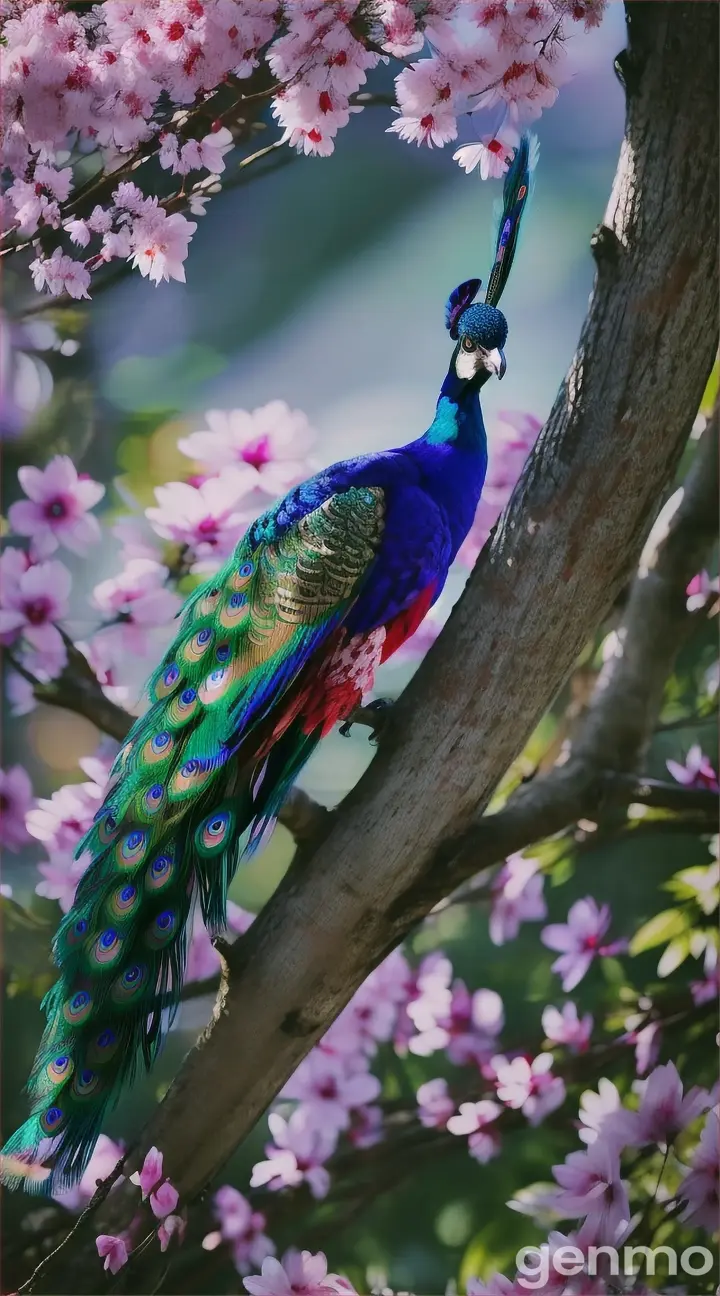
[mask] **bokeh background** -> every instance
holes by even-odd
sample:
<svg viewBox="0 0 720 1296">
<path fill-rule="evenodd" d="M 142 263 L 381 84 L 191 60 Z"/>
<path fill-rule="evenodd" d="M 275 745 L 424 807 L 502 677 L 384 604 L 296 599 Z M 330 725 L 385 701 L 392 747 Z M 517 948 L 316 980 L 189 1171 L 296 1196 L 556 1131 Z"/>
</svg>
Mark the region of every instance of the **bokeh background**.
<svg viewBox="0 0 720 1296">
<path fill-rule="evenodd" d="M 70 311 L 42 311 L 17 267 L 5 274 L 3 363 L 4 509 L 17 496 L 16 467 L 62 450 L 108 487 L 100 516 L 153 503 L 153 486 L 187 473 L 177 436 L 203 427 L 205 409 L 252 408 L 278 397 L 305 411 L 317 432 L 316 463 L 411 440 L 428 426 L 449 354 L 442 313 L 447 294 L 460 280 L 489 271 L 493 203 L 500 186 L 463 175 L 446 150 L 415 149 L 384 133 L 390 110 L 380 104 L 351 119 L 330 159 L 305 159 L 280 151 L 212 201 L 193 238 L 185 284 L 151 285 L 136 274 L 125 275 Z M 624 103 L 612 60 L 624 44 L 623 5 L 611 4 L 600 30 L 575 38 L 573 77 L 537 126 L 542 158 L 524 240 L 503 305 L 510 324 L 506 379 L 485 389 L 483 401 L 490 432 L 499 409 L 513 409 L 545 418 L 573 351 L 594 277 L 589 241 L 607 202 L 622 132 Z M 275 1235 L 279 1245 L 323 1245 L 335 1270 L 348 1273 L 360 1286 L 389 1272 L 395 1286 L 421 1293 L 444 1291 L 448 1278 L 504 1268 L 521 1243 L 540 1240 L 533 1222 L 503 1206 L 520 1184 L 549 1178 L 549 1165 L 575 1146 L 576 1133 L 566 1116 L 564 1129 L 519 1130 L 508 1136 L 506 1155 L 484 1168 L 464 1150 L 419 1168 L 383 1195 L 371 1180 L 362 1206 L 339 1232 L 330 1206 L 317 1208 L 300 1236 L 290 1216 Z M 471 988 L 492 984 L 505 998 L 509 1048 L 537 1030 L 541 1007 L 559 996 L 535 928 L 525 928 L 517 942 L 498 950 L 489 945 L 486 912 L 466 905 L 449 911 L 414 938 L 413 954 L 442 944 Z M 571 901 L 591 891 L 621 914 L 616 935 L 631 931 L 656 908 L 657 883 L 681 867 L 707 862 L 707 848 L 695 838 L 677 836 L 598 849 L 576 877 L 571 862 L 558 859 L 553 881 L 566 883 L 558 900 L 550 890 L 551 920 L 564 919 Z M 76 762 L 97 749 L 99 734 L 84 720 L 42 705 L 26 718 L 4 717 L 3 766 L 23 762 L 40 797 L 82 776 Z M 5 955 L 6 986 L 3 1115 L 8 1131 L 23 1118 L 22 1086 L 42 1023 L 32 979 L 47 974 L 31 957 L 32 932 L 9 931 Z M 157 1071 L 120 1104 L 106 1131 L 129 1139 L 168 1082 L 211 1008 L 211 999 L 185 1004 Z M 303 777 L 304 786 L 326 804 L 336 804 L 373 755 L 365 730 L 329 736 Z M 117 547 L 110 536 L 86 561 L 63 554 L 74 575 L 71 633 L 80 640 L 98 624 L 86 602 L 92 587 L 118 570 Z M 267 851 L 239 875 L 231 895 L 247 909 L 259 909 L 290 860 L 291 841 L 280 828 Z M 39 845 L 4 860 L 4 880 L 41 923 L 57 921 L 57 906 L 34 895 Z M 391 1056 L 380 1067 L 386 1097 L 412 1096 L 417 1085 L 443 1069 L 411 1058 L 400 1069 Z M 686 713 L 694 682 L 712 657 L 712 636 L 693 645 L 679 665 L 673 703 L 677 717 Z M 667 731 L 653 745 L 649 770 L 662 776 L 667 756 L 681 757 L 695 738 L 714 748 L 707 725 Z M 233 1159 L 226 1177 L 243 1190 L 266 1137 L 264 1123 Z M 194 1291 L 240 1290 L 237 1274 L 208 1260 L 193 1275 Z M 577 1000 L 600 1000 L 624 972 L 609 958 L 583 982 Z M 403 687 L 413 665 L 387 666 L 377 692 L 392 696 Z M 524 756 L 530 763 L 553 739 L 555 719 L 550 715 Z M 14 1197 L 6 1208 L 6 1234 L 28 1213 L 27 1199 Z M 655 963 L 633 963 L 638 986 Z M 451 580 L 447 598 L 457 598 L 465 573 Z M 380 70 L 370 88 L 382 91 L 390 74 Z"/>
</svg>

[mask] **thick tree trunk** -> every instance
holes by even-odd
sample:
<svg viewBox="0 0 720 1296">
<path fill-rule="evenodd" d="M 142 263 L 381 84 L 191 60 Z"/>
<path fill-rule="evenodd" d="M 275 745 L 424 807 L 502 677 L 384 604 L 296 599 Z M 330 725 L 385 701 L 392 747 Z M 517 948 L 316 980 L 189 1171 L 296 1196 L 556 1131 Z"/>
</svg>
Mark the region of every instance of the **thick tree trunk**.
<svg viewBox="0 0 720 1296">
<path fill-rule="evenodd" d="M 718 9 L 715 3 L 630 3 L 628 51 L 619 60 L 628 100 L 626 132 L 609 207 L 593 241 L 598 270 L 596 288 L 574 360 L 528 467 L 489 550 L 484 553 L 450 622 L 403 696 L 371 767 L 345 803 L 315 853 L 298 860 L 251 930 L 229 957 L 229 975 L 210 1028 L 187 1060 L 142 1137 L 141 1152 L 153 1143 L 163 1150 L 166 1169 L 186 1202 L 203 1190 L 373 967 L 448 890 L 448 842 L 461 842 L 562 684 L 581 650 L 628 579 L 691 428 L 717 348 L 718 141 L 717 137 Z M 36 1279 L 35 1291 L 92 1291 L 94 1276 L 76 1269 L 70 1282 L 62 1251 Z M 453 856 L 452 885 L 478 868 L 469 851 Z"/>
</svg>

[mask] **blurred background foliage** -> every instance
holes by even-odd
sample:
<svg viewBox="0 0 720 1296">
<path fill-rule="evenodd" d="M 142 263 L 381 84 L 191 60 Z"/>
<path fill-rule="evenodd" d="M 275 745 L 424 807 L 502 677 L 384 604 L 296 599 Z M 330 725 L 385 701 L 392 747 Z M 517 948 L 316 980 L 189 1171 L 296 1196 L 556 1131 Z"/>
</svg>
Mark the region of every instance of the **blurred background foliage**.
<svg viewBox="0 0 720 1296">
<path fill-rule="evenodd" d="M 136 275 L 119 276 L 88 305 L 48 310 L 13 266 L 5 275 L 4 310 L 15 331 L 3 367 L 4 511 L 17 494 L 16 467 L 62 451 L 107 487 L 103 520 L 126 511 L 129 495 L 143 508 L 153 502 L 154 486 L 188 472 L 177 438 L 202 426 L 206 408 L 251 408 L 278 397 L 306 412 L 317 431 L 318 463 L 401 442 L 421 433 L 430 420 L 448 354 L 442 314 L 447 291 L 469 275 L 487 273 L 495 186 L 464 177 L 445 151 L 416 150 L 383 133 L 388 109 L 377 105 L 353 120 L 328 161 L 275 154 L 210 204 L 191 246 L 186 285 L 164 283 L 157 291 Z M 578 1146 L 574 1118 L 582 1076 L 564 1107 L 536 1131 L 520 1124 L 505 1136 L 503 1156 L 484 1167 L 469 1158 L 464 1138 L 444 1151 L 390 1162 L 372 1148 L 364 1178 L 349 1199 L 315 1204 L 302 1188 L 270 1215 L 268 1231 L 277 1243 L 325 1249 L 331 1265 L 366 1291 L 368 1281 L 390 1275 L 395 1288 L 443 1292 L 448 1280 L 505 1268 L 520 1246 L 544 1240 L 533 1221 L 503 1205 L 521 1186 L 550 1179 L 550 1166 Z M 602 28 L 581 42 L 575 77 L 540 123 L 541 161 L 531 219 L 504 305 L 510 324 L 507 378 L 483 400 L 490 425 L 501 407 L 545 417 L 571 357 L 593 279 L 589 240 L 607 201 L 622 133 L 623 97 L 611 65 L 624 40 L 622 6 L 612 4 Z M 630 936 L 673 900 L 662 888 L 679 870 L 709 863 L 707 839 L 648 814 L 628 827 L 624 819 L 547 844 L 549 921 L 563 921 L 573 900 L 590 893 L 614 909 L 613 937 Z M 408 942 L 411 957 L 442 945 L 468 987 L 493 986 L 505 1000 L 507 1048 L 541 1041 L 541 1008 L 564 999 L 535 924 L 502 949 L 489 944 L 486 903 L 450 906 Z M 23 1084 L 40 1035 L 39 997 L 52 979 L 47 948 L 59 915 L 56 903 L 34 896 L 39 846 L 4 861 L 16 902 L 4 901 L 4 1123 L 7 1131 L 24 1119 Z M 666 778 L 665 759 L 682 759 L 693 742 L 712 754 L 717 746 L 715 710 L 699 704 L 718 645 L 711 622 L 684 648 L 668 686 L 662 722 L 648 755 L 647 774 Z M 82 718 L 41 706 L 27 718 L 5 718 L 3 764 L 24 763 L 40 796 L 82 776 L 76 761 L 95 752 L 101 735 Z M 156 1071 L 127 1094 L 105 1132 L 129 1140 L 163 1092 L 212 1007 L 210 997 L 185 1004 Z M 661 945 L 596 963 L 573 997 L 597 1021 L 656 984 Z M 302 778 L 305 788 L 326 804 L 336 804 L 373 756 L 365 729 L 330 736 Z M 85 562 L 63 554 L 74 575 L 71 633 L 81 640 L 96 624 L 87 600 L 92 587 L 118 570 L 116 545 L 105 529 L 103 546 Z M 259 910 L 291 859 L 292 841 L 281 827 L 264 853 L 239 874 L 231 894 L 244 908 Z M 439 1073 L 454 1078 L 444 1059 L 398 1058 L 387 1048 L 375 1066 L 386 1100 L 411 1102 L 420 1083 Z M 228 1258 L 185 1250 L 178 1261 L 175 1289 L 202 1292 L 242 1290 Z M 714 1084 L 712 1049 L 685 1021 L 665 1035 L 662 1057 L 674 1059 L 688 1083 Z M 568 685 L 510 775 L 515 780 L 557 754 L 572 696 Z M 12 1260 L 31 1238 L 26 1225 L 38 1201 L 15 1195 L 6 1199 L 7 1277 L 16 1283 Z M 244 1191 L 267 1136 L 264 1120 L 222 1176 Z M 635 1075 L 632 1049 L 616 1050 L 604 1071 L 626 1092 Z M 405 684 L 413 666 L 386 666 L 377 693 L 394 696 Z M 601 634 L 586 654 L 574 683 L 592 680 L 600 664 Z M 209 1212 L 200 1206 L 190 1229 L 196 1240 L 209 1228 Z M 665 993 L 687 985 L 687 963 L 664 981 Z M 459 573 L 449 593 L 456 598 L 464 577 Z"/>
</svg>

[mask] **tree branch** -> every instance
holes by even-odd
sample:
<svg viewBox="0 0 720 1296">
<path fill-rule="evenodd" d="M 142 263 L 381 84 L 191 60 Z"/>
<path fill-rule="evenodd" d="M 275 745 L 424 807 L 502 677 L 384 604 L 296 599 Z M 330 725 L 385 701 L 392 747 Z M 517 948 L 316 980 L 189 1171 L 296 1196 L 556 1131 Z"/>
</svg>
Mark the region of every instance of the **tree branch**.
<svg viewBox="0 0 720 1296">
<path fill-rule="evenodd" d="M 601 238 L 596 242 L 597 284 L 575 357 L 532 458 L 491 546 L 483 553 L 461 601 L 399 703 L 373 763 L 333 821 L 317 850 L 292 867 L 265 910 L 229 954 L 229 980 L 212 1021 L 144 1131 L 134 1159 L 154 1143 L 164 1151 L 167 1172 L 187 1203 L 204 1188 L 370 971 L 444 895 L 483 865 L 585 814 L 589 786 L 578 768 L 582 739 L 567 764 L 554 772 L 545 805 L 536 803 L 540 778 L 518 790 L 501 814 L 479 818 L 499 780 L 522 748 L 629 575 L 688 437 L 716 351 L 718 322 L 715 252 L 719 230 L 716 119 L 718 10 L 711 2 L 631 5 L 626 136 Z M 55 1258 L 34 1290 L 92 1291 L 94 1269 Z M 621 773 L 646 740 L 644 732 L 619 743 Z M 639 721 L 644 726 L 659 698 L 654 674 Z M 590 750 L 610 750 L 596 713 L 586 731 L 599 734 Z M 121 1188 L 107 1203 L 116 1213 L 129 1209 Z"/>
</svg>

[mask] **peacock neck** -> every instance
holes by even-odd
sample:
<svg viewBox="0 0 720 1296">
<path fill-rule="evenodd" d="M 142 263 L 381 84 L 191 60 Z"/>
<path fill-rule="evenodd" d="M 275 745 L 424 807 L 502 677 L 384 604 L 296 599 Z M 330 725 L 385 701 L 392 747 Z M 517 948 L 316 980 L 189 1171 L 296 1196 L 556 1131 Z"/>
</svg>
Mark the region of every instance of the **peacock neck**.
<svg viewBox="0 0 720 1296">
<path fill-rule="evenodd" d="M 478 382 L 459 379 L 452 364 L 445 378 L 439 395 L 434 419 L 423 439 L 431 445 L 444 447 L 465 456 L 485 458 L 487 453 L 487 440 L 479 398 Z"/>
</svg>

